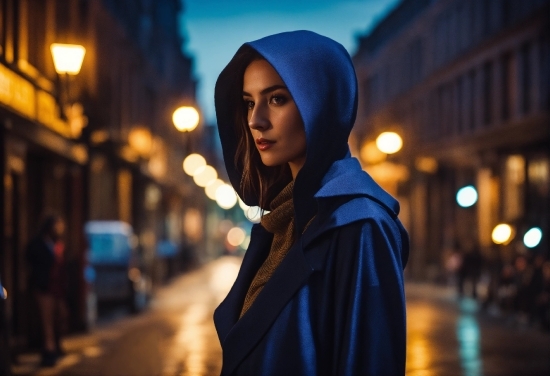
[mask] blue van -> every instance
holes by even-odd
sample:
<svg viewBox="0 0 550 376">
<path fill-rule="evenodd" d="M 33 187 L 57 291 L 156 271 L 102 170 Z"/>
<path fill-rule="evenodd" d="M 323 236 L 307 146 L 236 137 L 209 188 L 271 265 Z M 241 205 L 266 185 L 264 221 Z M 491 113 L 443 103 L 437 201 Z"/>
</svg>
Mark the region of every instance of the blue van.
<svg viewBox="0 0 550 376">
<path fill-rule="evenodd" d="M 150 279 L 142 273 L 139 267 L 139 261 L 135 246 L 136 240 L 132 227 L 127 223 L 120 221 L 90 221 L 85 224 L 85 232 L 88 242 L 88 249 L 87 253 L 88 265 L 85 271 L 85 278 L 90 284 L 98 302 L 119 302 L 127 304 L 132 311 L 140 311 L 145 307 L 151 290 L 151 284 Z"/>
</svg>

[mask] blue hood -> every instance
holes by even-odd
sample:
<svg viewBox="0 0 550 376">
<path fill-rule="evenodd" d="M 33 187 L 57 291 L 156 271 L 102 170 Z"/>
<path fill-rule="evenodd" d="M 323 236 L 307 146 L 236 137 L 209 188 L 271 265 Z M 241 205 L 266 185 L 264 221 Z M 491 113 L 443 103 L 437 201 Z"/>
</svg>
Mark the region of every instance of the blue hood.
<svg viewBox="0 0 550 376">
<path fill-rule="evenodd" d="M 293 31 L 269 36 L 243 45 L 237 53 L 246 46 L 253 48 L 271 64 L 286 84 L 301 114 L 306 131 L 307 149 L 306 161 L 296 178 L 294 187 L 295 223 L 297 232 L 300 233 L 306 224 L 315 214 L 317 206 L 314 195 L 320 189 L 323 177 L 334 162 L 349 156 L 348 138 L 356 117 L 357 107 L 357 83 L 355 71 L 349 55 L 342 45 L 328 38 L 309 31 Z M 257 197 L 243 197 L 240 187 L 242 172 L 233 163 L 238 140 L 235 131 L 235 103 L 231 97 L 237 82 L 242 82 L 243 68 L 234 57 L 220 75 L 216 84 L 215 99 L 218 127 L 227 170 L 231 183 L 244 202 L 250 205 L 258 205 Z"/>
</svg>

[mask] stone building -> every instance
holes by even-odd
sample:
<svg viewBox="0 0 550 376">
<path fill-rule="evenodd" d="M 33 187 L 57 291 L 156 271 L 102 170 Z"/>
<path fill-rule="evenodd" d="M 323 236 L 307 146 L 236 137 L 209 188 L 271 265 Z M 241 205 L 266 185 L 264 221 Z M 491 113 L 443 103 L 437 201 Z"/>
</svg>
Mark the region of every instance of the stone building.
<svg viewBox="0 0 550 376">
<path fill-rule="evenodd" d="M 365 168 L 388 190 L 399 197 L 403 209 L 402 217 L 411 234 L 411 258 L 407 272 L 411 277 L 432 279 L 442 276 L 445 263 L 453 251 L 466 252 L 478 247 L 487 259 L 508 261 L 518 253 L 542 253 L 550 257 L 548 237 L 550 229 L 550 20 L 550 2 L 546 0 L 403 0 L 370 33 L 359 38 L 359 47 L 353 58 L 359 81 L 359 112 L 351 142 L 354 153 L 359 156 Z M 403 149 L 394 154 L 386 155 L 377 151 L 373 143 L 379 133 L 392 130 L 403 138 Z M 471 207 L 459 207 L 456 198 L 459 188 L 472 185 L 479 199 Z M 499 246 L 492 241 L 492 231 L 499 222 L 511 225 L 514 236 Z M 523 246 L 523 236 L 532 226 L 542 229 L 542 242 L 533 248 Z"/>
<path fill-rule="evenodd" d="M 154 0 L 130 1 L 108 0 L 0 0 L 0 177 L 0 275 L 9 295 L 6 307 L 10 323 L 12 342 L 16 349 L 29 345 L 36 330 L 36 319 L 33 315 L 32 302 L 26 287 L 27 273 L 24 256 L 25 245 L 36 232 L 42 215 L 47 212 L 56 212 L 65 218 L 67 225 L 65 258 L 70 267 L 68 299 L 72 330 L 83 328 L 86 322 L 86 285 L 84 279 L 87 243 L 82 230 L 87 220 L 121 220 L 131 224 L 138 238 L 138 248 L 147 272 L 161 280 L 166 272 L 157 259 L 157 245 L 162 241 L 178 242 L 182 239 L 183 219 L 187 208 L 201 205 L 202 195 L 197 199 L 193 186 L 181 169 L 182 158 L 198 141 L 198 135 L 189 136 L 175 130 L 171 119 L 173 111 L 180 105 L 195 105 L 195 80 L 192 74 L 192 58 L 183 52 L 183 42 L 177 20 L 183 10 L 180 0 Z M 57 74 L 50 50 L 51 43 L 69 43 L 85 46 L 86 52 L 80 73 L 75 76 Z"/>
</svg>

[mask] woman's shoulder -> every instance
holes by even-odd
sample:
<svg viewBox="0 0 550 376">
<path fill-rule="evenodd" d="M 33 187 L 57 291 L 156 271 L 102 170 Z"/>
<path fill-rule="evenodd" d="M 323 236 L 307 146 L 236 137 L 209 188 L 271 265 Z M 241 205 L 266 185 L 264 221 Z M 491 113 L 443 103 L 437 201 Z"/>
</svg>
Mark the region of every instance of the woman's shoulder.
<svg viewBox="0 0 550 376">
<path fill-rule="evenodd" d="M 398 201 L 378 185 L 369 174 L 362 170 L 358 161 L 354 158 L 345 158 L 345 159 L 335 162 L 324 177 L 321 187 L 315 195 L 319 206 L 320 211 L 336 212 L 340 207 L 354 205 L 362 207 L 366 206 L 372 209 L 372 213 L 377 213 L 379 208 L 383 209 L 392 217 L 396 217 L 399 213 L 400 208 Z"/>
</svg>

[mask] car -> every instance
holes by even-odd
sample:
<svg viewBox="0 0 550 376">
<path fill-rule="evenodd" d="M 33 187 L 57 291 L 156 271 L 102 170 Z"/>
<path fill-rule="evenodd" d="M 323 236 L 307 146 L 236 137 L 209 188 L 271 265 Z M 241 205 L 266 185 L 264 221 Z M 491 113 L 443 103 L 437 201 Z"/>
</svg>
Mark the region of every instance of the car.
<svg viewBox="0 0 550 376">
<path fill-rule="evenodd" d="M 136 251 L 135 241 L 136 237 L 130 224 L 122 221 L 90 221 L 85 224 L 84 231 L 88 241 L 88 248 L 87 253 L 88 265 L 85 270 L 85 278 L 91 286 L 90 290 L 99 305 L 103 302 L 119 302 L 127 305 L 132 312 L 139 312 L 145 308 L 151 291 L 151 285 L 150 278 L 144 274 L 140 268 L 140 258 Z"/>
</svg>

